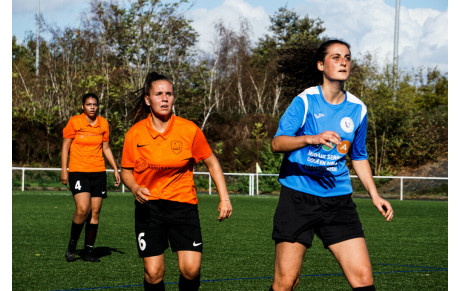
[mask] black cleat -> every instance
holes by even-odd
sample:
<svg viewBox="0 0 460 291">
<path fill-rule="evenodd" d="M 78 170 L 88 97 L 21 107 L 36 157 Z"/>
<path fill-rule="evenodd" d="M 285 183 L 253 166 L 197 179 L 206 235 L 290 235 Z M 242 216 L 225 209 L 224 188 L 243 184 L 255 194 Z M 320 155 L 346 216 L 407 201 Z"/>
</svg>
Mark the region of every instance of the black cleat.
<svg viewBox="0 0 460 291">
<path fill-rule="evenodd" d="M 76 245 L 69 243 L 68 247 L 65 254 L 65 257 L 68 262 L 72 262 L 76 260 L 75 256 L 76 254 Z"/>
<path fill-rule="evenodd" d="M 86 249 L 83 254 L 82 257 L 82 258 L 84 261 L 93 262 L 101 262 L 100 259 L 95 256 L 94 253 L 93 249 L 92 248 L 90 249 Z"/>
</svg>

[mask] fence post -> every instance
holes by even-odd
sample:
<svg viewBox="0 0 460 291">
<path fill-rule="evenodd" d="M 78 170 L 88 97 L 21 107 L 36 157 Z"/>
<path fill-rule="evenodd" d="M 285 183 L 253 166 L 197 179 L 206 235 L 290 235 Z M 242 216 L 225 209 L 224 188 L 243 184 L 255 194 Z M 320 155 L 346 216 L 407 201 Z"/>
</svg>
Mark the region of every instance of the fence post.
<svg viewBox="0 0 460 291">
<path fill-rule="evenodd" d="M 209 195 L 212 195 L 212 186 L 211 181 L 212 181 L 210 173 L 208 173 L 209 181 Z"/>
<path fill-rule="evenodd" d="M 400 200 L 403 200 L 403 177 L 401 177 L 400 186 Z"/>
<path fill-rule="evenodd" d="M 22 190 L 24 193 L 24 189 L 25 177 L 25 168 L 22 168 Z"/>
<path fill-rule="evenodd" d="M 256 194 L 259 195 L 259 177 L 257 176 L 259 176 L 257 172 L 256 175 Z"/>
</svg>

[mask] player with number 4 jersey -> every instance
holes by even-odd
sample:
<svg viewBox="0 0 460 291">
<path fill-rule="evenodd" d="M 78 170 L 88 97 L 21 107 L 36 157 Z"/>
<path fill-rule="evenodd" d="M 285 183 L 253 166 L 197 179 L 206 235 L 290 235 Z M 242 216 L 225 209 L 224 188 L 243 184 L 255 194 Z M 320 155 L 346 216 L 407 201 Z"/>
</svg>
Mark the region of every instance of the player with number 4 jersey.
<svg viewBox="0 0 460 291">
<path fill-rule="evenodd" d="M 61 155 L 61 181 L 64 185 L 68 183 L 75 202 L 76 208 L 73 216 L 70 239 L 65 256 L 68 262 L 75 261 L 77 241 L 86 222 L 84 250 L 82 257 L 84 261 L 97 262 L 101 261 L 95 255 L 93 250 L 99 224 L 99 216 L 103 199 L 107 197 L 107 177 L 103 153 L 114 170 L 115 180 L 115 185 L 118 186 L 121 180 L 109 143 L 109 127 L 106 119 L 97 115 L 98 103 L 97 95 L 87 92 L 82 99 L 83 114 L 71 117 L 63 131 L 63 143 Z M 69 170 L 66 169 L 70 150 Z"/>
</svg>

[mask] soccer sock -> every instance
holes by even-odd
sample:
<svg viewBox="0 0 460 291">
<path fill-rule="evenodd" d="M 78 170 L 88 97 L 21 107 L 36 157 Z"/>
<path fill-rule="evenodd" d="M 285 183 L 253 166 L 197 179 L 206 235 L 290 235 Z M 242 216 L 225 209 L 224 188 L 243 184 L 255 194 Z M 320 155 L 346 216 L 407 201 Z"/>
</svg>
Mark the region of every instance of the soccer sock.
<svg viewBox="0 0 460 291">
<path fill-rule="evenodd" d="M 179 290 L 188 291 L 192 291 L 199 290 L 200 284 L 200 275 L 199 275 L 195 278 L 191 280 L 186 279 L 182 274 L 180 274 L 179 283 Z"/>
<path fill-rule="evenodd" d="M 267 291 L 274 291 L 272 286 L 269 287 L 271 288 Z"/>
<path fill-rule="evenodd" d="M 155 284 L 148 283 L 144 277 L 144 290 L 149 291 L 156 291 L 154 290 L 164 291 L 165 289 L 164 281 L 162 279 L 159 283 Z"/>
<path fill-rule="evenodd" d="M 93 247 L 95 243 L 97 233 L 98 229 L 98 224 L 92 224 L 87 222 L 86 224 L 85 231 L 85 250 L 89 245 L 89 247 Z"/>
<path fill-rule="evenodd" d="M 375 291 L 376 289 L 374 285 L 369 285 L 371 286 L 358 287 L 351 289 L 354 291 Z"/>
<path fill-rule="evenodd" d="M 72 222 L 71 231 L 70 244 L 73 244 L 71 245 L 76 246 L 77 243 L 83 228 L 84 224 L 85 223 L 79 224 L 75 224 L 77 223 Z"/>
</svg>

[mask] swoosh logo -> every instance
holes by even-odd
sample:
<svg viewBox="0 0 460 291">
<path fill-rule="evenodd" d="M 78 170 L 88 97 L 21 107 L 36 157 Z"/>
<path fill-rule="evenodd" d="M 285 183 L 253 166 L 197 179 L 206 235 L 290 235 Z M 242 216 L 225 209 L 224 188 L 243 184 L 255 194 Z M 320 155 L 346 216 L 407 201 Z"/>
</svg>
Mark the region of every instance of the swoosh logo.
<svg viewBox="0 0 460 291">
<path fill-rule="evenodd" d="M 196 247 L 202 244 L 203 243 L 196 243 L 194 240 L 193 245 L 195 247 Z"/>
<path fill-rule="evenodd" d="M 137 144 L 137 146 L 138 148 L 143 147 L 149 144 L 141 145 Z"/>
</svg>

